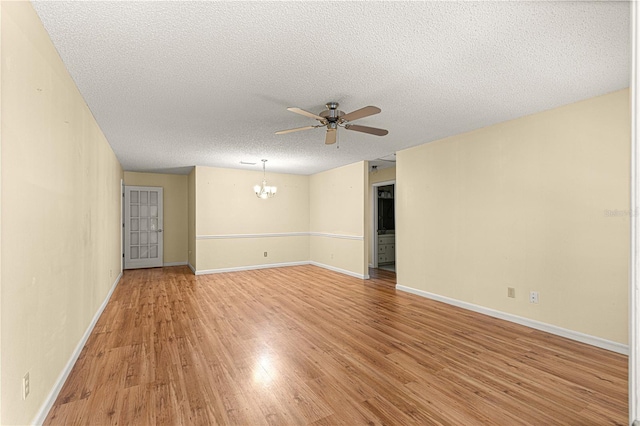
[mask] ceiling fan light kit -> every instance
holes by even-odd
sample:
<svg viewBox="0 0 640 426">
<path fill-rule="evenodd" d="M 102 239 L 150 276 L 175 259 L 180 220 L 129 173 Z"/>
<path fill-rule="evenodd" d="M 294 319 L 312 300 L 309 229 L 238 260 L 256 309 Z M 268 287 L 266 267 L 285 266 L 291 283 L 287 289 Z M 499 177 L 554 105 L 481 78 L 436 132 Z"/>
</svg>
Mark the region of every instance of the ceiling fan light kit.
<svg viewBox="0 0 640 426">
<path fill-rule="evenodd" d="M 325 144 L 330 145 L 336 143 L 336 135 L 338 127 L 342 127 L 349 130 L 380 136 L 384 136 L 388 134 L 388 130 L 364 126 L 350 124 L 350 122 L 365 117 L 380 113 L 381 109 L 374 106 L 367 106 L 352 112 L 346 114 L 342 111 L 338 109 L 339 105 L 337 102 L 330 102 L 325 105 L 327 109 L 323 111 L 318 115 L 296 107 L 290 107 L 286 110 L 318 120 L 320 124 L 312 126 L 307 126 L 274 132 L 277 134 L 283 134 L 315 128 L 322 127 L 326 127 L 326 131 Z"/>
<path fill-rule="evenodd" d="M 267 159 L 262 159 L 263 165 L 263 176 L 262 185 L 254 185 L 254 191 L 257 197 L 261 199 L 273 198 L 277 192 L 277 186 L 268 186 L 266 179 L 266 165 Z"/>
</svg>

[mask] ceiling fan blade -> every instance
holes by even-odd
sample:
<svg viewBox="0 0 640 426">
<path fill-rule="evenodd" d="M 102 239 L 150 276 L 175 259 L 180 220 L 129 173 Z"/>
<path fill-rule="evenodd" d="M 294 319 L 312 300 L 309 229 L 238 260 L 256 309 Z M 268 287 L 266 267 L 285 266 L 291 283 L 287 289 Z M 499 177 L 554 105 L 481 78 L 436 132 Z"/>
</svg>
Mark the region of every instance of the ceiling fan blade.
<svg viewBox="0 0 640 426">
<path fill-rule="evenodd" d="M 370 127 L 366 126 L 347 124 L 346 126 L 345 124 L 345 129 L 361 132 L 379 136 L 383 136 L 389 134 L 388 130 Z"/>
<path fill-rule="evenodd" d="M 362 118 L 372 115 L 380 113 L 381 109 L 377 107 L 373 106 L 367 106 L 362 108 L 344 115 L 341 118 L 342 121 L 351 121 Z"/>
<path fill-rule="evenodd" d="M 320 116 L 302 109 L 295 107 L 288 107 L 287 110 L 295 113 L 303 115 L 308 117 L 313 118 L 322 122 L 326 121 L 325 120 L 324 118 Z"/>
<path fill-rule="evenodd" d="M 286 130 L 282 130 L 274 133 L 278 135 L 285 134 L 300 131 L 305 130 L 312 129 L 317 126 L 304 126 L 306 127 L 295 128 Z"/>
<path fill-rule="evenodd" d="M 327 129 L 326 135 L 325 144 L 328 145 L 336 143 L 336 129 Z"/>
</svg>

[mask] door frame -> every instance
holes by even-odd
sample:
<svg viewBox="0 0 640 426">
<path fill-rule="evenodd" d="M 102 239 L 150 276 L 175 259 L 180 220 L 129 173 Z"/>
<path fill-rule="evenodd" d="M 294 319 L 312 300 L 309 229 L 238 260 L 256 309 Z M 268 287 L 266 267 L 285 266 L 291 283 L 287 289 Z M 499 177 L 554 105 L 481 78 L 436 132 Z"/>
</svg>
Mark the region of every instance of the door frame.
<svg viewBox="0 0 640 426">
<path fill-rule="evenodd" d="M 123 203 L 124 207 L 123 234 L 123 265 L 124 269 L 136 269 L 158 267 L 164 267 L 164 188 L 160 186 L 134 185 L 124 185 L 124 196 Z M 140 191 L 151 190 L 157 190 L 159 195 L 158 202 L 158 258 L 157 265 L 143 265 L 127 264 L 126 251 L 129 240 L 127 233 L 128 228 L 127 223 L 128 215 L 127 208 L 131 208 L 127 204 L 127 190 L 136 190 Z"/>
<path fill-rule="evenodd" d="M 640 270 L 640 223 L 638 217 L 640 206 L 640 133 L 638 127 L 640 115 L 640 65 L 638 51 L 640 43 L 640 9 L 635 1 L 630 3 L 631 35 L 630 97 L 631 111 L 631 167 L 630 198 L 630 254 L 629 301 L 629 371 L 628 375 L 629 389 L 629 424 L 640 425 Z"/>
<path fill-rule="evenodd" d="M 370 233 L 371 231 L 371 254 L 372 252 L 371 260 L 372 260 L 371 264 L 373 268 L 378 268 L 378 240 L 377 236 L 378 218 L 378 187 L 392 185 L 394 186 L 394 213 L 396 209 L 396 179 L 392 180 L 373 183 L 371 186 L 371 196 L 372 204 L 371 208 L 372 216 Z M 397 261 L 396 263 L 396 273 L 397 271 Z"/>
<path fill-rule="evenodd" d="M 124 264 L 125 248 L 124 246 L 125 242 L 125 238 L 124 234 L 125 230 L 125 211 L 124 213 L 125 205 L 125 184 L 123 179 L 120 179 L 121 187 L 121 191 L 120 204 L 121 202 L 120 211 L 120 221 L 121 225 L 120 242 L 121 251 L 120 262 L 121 263 L 120 272 L 122 274 L 124 270 Z"/>
</svg>

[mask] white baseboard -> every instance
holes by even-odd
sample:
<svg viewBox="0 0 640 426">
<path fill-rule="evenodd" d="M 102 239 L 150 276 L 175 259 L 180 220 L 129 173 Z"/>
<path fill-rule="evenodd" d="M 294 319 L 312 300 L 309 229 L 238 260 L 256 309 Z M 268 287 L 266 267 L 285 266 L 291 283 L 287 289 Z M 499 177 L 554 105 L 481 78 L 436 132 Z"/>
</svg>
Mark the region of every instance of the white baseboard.
<svg viewBox="0 0 640 426">
<path fill-rule="evenodd" d="M 76 347 L 64 368 L 58 377 L 55 383 L 31 424 L 36 425 L 42 425 L 59 394 L 63 386 L 78 358 L 97 322 L 109 301 L 122 276 L 122 271 L 116 279 L 101 305 L 96 312 L 91 322 Z"/>
<path fill-rule="evenodd" d="M 270 264 L 254 265 L 236 267 L 202 270 L 195 270 L 189 263 L 189 267 L 191 268 L 195 275 L 203 275 L 220 273 L 231 272 L 245 271 L 249 270 L 264 269 L 306 265 L 313 265 L 336 272 L 362 279 L 368 279 L 370 278 L 368 274 L 364 275 L 355 273 L 354 272 L 331 266 L 312 261 L 299 261 L 297 262 L 291 262 Z"/>
<path fill-rule="evenodd" d="M 396 285 L 396 289 L 441 302 L 483 314 L 515 323 L 570 339 L 625 355 L 629 355 L 629 347 L 623 344 L 549 324 L 492 309 L 436 294 L 413 288 L 400 285 Z"/>
<path fill-rule="evenodd" d="M 359 274 L 354 272 L 339 268 L 328 265 L 313 261 L 310 261 L 307 263 L 316 266 L 336 272 L 362 279 L 368 279 L 371 277 L 367 274 L 363 275 L 364 274 Z"/>
<path fill-rule="evenodd" d="M 197 275 L 196 270 L 190 263 L 187 263 L 187 265 L 195 275 Z"/>
<path fill-rule="evenodd" d="M 183 266 L 188 264 L 188 262 L 187 261 L 183 261 L 181 262 L 165 262 L 163 263 L 163 267 L 179 266 Z"/>
<path fill-rule="evenodd" d="M 198 270 L 194 271 L 195 275 L 201 275 L 231 272 L 245 271 L 250 270 L 263 269 L 284 267 L 306 265 L 310 263 L 307 261 L 302 261 L 298 262 L 291 262 L 270 264 L 254 265 L 235 267 L 204 270 Z"/>
</svg>

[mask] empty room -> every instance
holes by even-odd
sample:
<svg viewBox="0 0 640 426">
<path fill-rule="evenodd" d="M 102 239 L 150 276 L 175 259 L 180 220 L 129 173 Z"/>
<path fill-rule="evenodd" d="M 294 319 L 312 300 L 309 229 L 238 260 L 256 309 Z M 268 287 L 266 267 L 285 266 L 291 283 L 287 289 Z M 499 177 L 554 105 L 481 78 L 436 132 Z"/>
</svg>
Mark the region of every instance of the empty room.
<svg viewBox="0 0 640 426">
<path fill-rule="evenodd" d="M 640 227 L 636 226 L 640 188 L 637 167 L 637 6 L 632 2 L 300 1 L 78 2 L 0 0 L 0 424 L 89 425 L 355 425 L 359 424 L 482 425 L 639 425 L 638 336 Z"/>
</svg>

